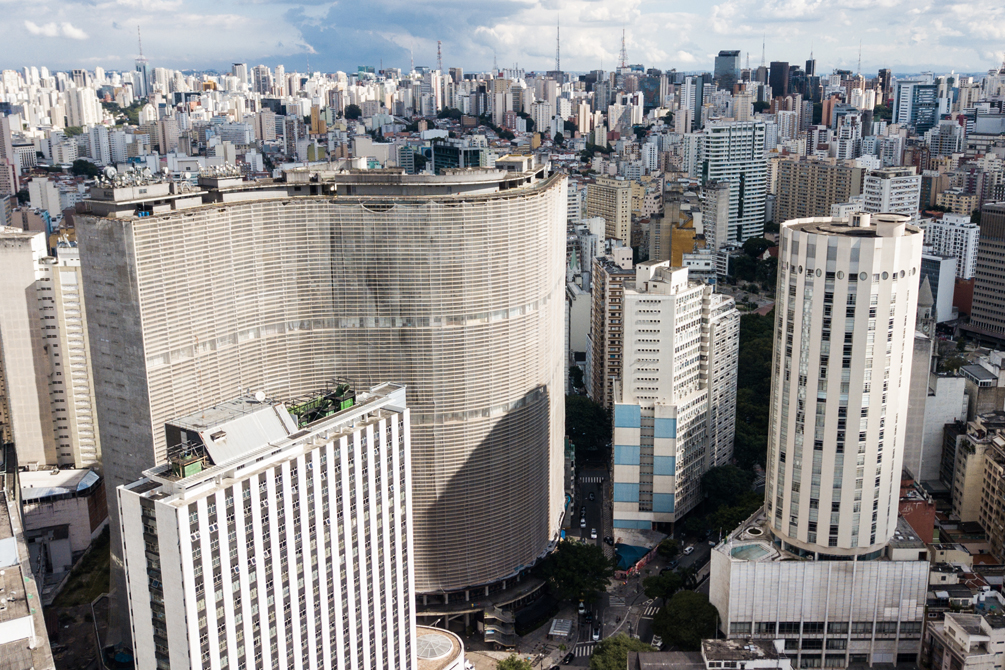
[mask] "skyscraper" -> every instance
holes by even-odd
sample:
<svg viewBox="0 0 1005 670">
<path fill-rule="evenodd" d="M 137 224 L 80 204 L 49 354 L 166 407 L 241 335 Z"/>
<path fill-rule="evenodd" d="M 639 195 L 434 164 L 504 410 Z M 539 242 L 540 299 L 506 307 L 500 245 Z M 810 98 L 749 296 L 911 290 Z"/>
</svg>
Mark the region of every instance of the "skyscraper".
<svg viewBox="0 0 1005 670">
<path fill-rule="evenodd" d="M 789 64 L 786 62 L 771 62 L 770 65 L 769 85 L 774 98 L 787 96 L 789 92 Z"/>
<path fill-rule="evenodd" d="M 906 216 L 854 214 L 849 219 L 811 218 L 783 222 L 781 229 L 764 512 L 735 531 L 712 553 L 711 601 L 717 606 L 727 635 L 764 637 L 791 636 L 799 667 L 909 662 L 919 651 L 928 582 L 928 554 L 924 543 L 898 515 L 923 238 Z"/>
<path fill-rule="evenodd" d="M 873 214 L 886 213 L 893 213 L 906 215 L 914 222 L 918 221 L 921 184 L 921 178 L 913 167 L 891 167 L 866 172 L 863 188 L 865 211 Z"/>
<path fill-rule="evenodd" d="M 410 670 L 416 666 L 409 412 L 403 387 L 386 384 L 340 397 L 343 409 L 325 417 L 305 410 L 329 399 L 324 395 L 297 407 L 264 401 L 263 396 L 237 398 L 168 423 L 169 462 L 144 472 L 142 479 L 117 488 L 134 652 L 138 667 L 375 668 Z"/>
<path fill-rule="evenodd" d="M 701 499 L 700 477 L 712 467 L 726 464 L 732 456 L 735 426 L 737 363 L 740 316 L 732 298 L 716 293 L 708 283 L 689 281 L 687 268 L 671 268 L 668 261 L 644 262 L 636 266 L 635 280 L 624 285 L 624 360 L 620 391 L 613 408 L 614 423 L 613 528 L 652 529 L 655 524 L 672 523 L 694 508 Z"/>
<path fill-rule="evenodd" d="M 980 232 L 975 267 L 975 280 L 972 310 L 970 317 L 969 329 L 976 334 L 1000 342 L 1005 341 L 1005 203 L 985 204 L 981 213 Z"/>
<path fill-rule="evenodd" d="M 586 207 L 586 218 L 603 217 L 606 223 L 606 237 L 622 240 L 626 244 L 630 244 L 631 222 L 631 189 L 632 183 L 622 178 L 600 177 L 595 182 L 587 186 Z"/>
<path fill-rule="evenodd" d="M 702 134 L 701 165 L 702 181 L 730 182 L 730 207 L 728 239 L 714 241 L 719 248 L 726 244 L 741 244 L 748 239 L 762 236 L 767 190 L 767 159 L 765 155 L 765 123 L 759 122 L 716 122 L 705 128 Z"/>
<path fill-rule="evenodd" d="M 714 61 L 714 80 L 720 90 L 732 91 L 740 76 L 740 51 L 737 50 L 729 51 L 724 50 L 719 52 Z"/>
<path fill-rule="evenodd" d="M 280 400 L 297 397 L 321 387 L 338 374 L 365 386 L 385 379 L 407 384 L 412 412 L 416 589 L 423 594 L 505 582 L 533 564 L 557 535 L 563 507 L 563 332 L 566 181 L 529 157 L 498 158 L 495 170 L 476 170 L 444 178 L 391 172 L 290 172 L 269 190 L 244 191 L 247 201 L 201 207 L 202 197 L 172 192 L 170 183 L 145 184 L 147 202 L 164 201 L 169 206 L 153 216 L 135 217 L 139 203 L 115 204 L 116 189 L 94 189 L 78 228 L 92 338 L 106 475 L 114 487 L 135 480 L 141 471 L 166 461 L 163 423 L 252 387 Z M 240 178 L 201 177 L 207 203 L 234 196 Z"/>
</svg>

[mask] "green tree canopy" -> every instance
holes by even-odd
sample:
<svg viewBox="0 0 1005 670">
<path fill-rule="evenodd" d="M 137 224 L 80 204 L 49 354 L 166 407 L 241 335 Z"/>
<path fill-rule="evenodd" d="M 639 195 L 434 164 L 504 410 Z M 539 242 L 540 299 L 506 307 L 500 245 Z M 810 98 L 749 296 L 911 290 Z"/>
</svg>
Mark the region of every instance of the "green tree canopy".
<svg viewBox="0 0 1005 670">
<path fill-rule="evenodd" d="M 757 101 L 753 103 L 753 110 L 755 113 L 762 112 L 770 107 L 770 103 L 763 101 Z"/>
<path fill-rule="evenodd" d="M 542 567 L 542 574 L 551 587 L 553 595 L 562 600 L 583 599 L 591 600 L 597 592 L 605 590 L 609 581 L 613 577 L 615 566 L 614 561 L 606 557 L 601 547 L 591 543 L 560 541 L 556 550 L 545 561 Z"/>
<path fill-rule="evenodd" d="M 976 224 L 980 224 L 981 218 L 981 209 L 974 209 L 971 214 L 971 222 Z"/>
<path fill-rule="evenodd" d="M 584 377 L 583 370 L 578 365 L 570 366 L 569 371 L 572 387 L 578 389 L 584 387 Z"/>
<path fill-rule="evenodd" d="M 602 451 L 611 438 L 612 430 L 612 420 L 609 412 L 599 404 L 594 402 L 585 396 L 575 395 L 567 395 L 565 401 L 565 413 L 566 435 L 572 440 L 577 450 L 577 462 L 581 455 L 584 460 L 594 460 L 603 455 Z"/>
<path fill-rule="evenodd" d="M 740 468 L 734 465 L 728 464 L 727 465 L 710 468 L 701 478 L 701 488 L 705 497 L 717 506 L 734 504 L 739 497 L 750 492 L 754 477 L 752 472 Z"/>
<path fill-rule="evenodd" d="M 679 552 L 679 541 L 671 537 L 668 537 L 661 541 L 657 548 L 658 553 L 663 559 L 668 560 L 673 559 Z"/>
<path fill-rule="evenodd" d="M 623 633 L 600 641 L 595 647 L 590 662 L 590 670 L 624 670 L 627 666 L 628 652 L 654 652 L 655 648 L 636 639 L 630 638 Z"/>
<path fill-rule="evenodd" d="M 72 164 L 71 173 L 75 175 L 92 176 L 96 176 L 100 174 L 100 169 L 93 163 L 85 159 L 77 159 Z"/>
<path fill-rule="evenodd" d="M 717 621 L 717 611 L 705 595 L 692 591 L 678 591 L 656 614 L 653 621 L 653 631 L 666 643 L 674 645 L 682 651 L 700 651 L 701 640 L 714 637 Z"/>
<path fill-rule="evenodd" d="M 745 253 L 753 258 L 759 258 L 769 247 L 774 246 L 773 243 L 762 237 L 758 237 L 756 238 L 751 238 L 745 241 L 742 248 Z"/>
<path fill-rule="evenodd" d="M 527 661 L 519 657 L 514 654 L 505 659 L 501 660 L 497 662 L 497 670 L 533 670 L 531 664 Z"/>
<path fill-rule="evenodd" d="M 361 118 L 362 114 L 361 108 L 355 104 L 351 103 L 345 107 L 344 115 L 346 119 L 352 120 Z"/>
<path fill-rule="evenodd" d="M 556 145 L 564 145 L 565 139 L 564 135 L 560 132 L 557 132 L 553 140 Z"/>
<path fill-rule="evenodd" d="M 445 107 L 437 113 L 437 118 L 442 119 L 446 118 L 450 118 L 458 120 L 463 116 L 463 112 L 461 110 L 454 108 Z"/>
<path fill-rule="evenodd" d="M 27 188 L 23 188 L 16 192 L 16 197 L 19 205 L 24 205 L 28 203 L 30 199 L 30 195 Z"/>
<path fill-rule="evenodd" d="M 647 577 L 643 580 L 643 588 L 646 596 L 653 599 L 660 598 L 667 598 L 671 597 L 684 586 L 684 580 L 681 574 L 677 571 L 667 571 L 658 575 Z"/>
</svg>

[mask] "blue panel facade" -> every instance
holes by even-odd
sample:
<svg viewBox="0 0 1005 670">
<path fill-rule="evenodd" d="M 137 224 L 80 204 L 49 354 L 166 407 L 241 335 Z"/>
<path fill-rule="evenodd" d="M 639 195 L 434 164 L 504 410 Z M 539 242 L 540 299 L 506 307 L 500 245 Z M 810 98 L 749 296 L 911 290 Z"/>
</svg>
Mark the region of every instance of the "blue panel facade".
<svg viewBox="0 0 1005 670">
<path fill-rule="evenodd" d="M 658 513 L 674 513 L 674 495 L 666 493 L 653 493 L 653 512 Z"/>
<path fill-rule="evenodd" d="M 640 465 L 640 446 L 624 446 L 614 445 L 614 461 L 615 465 L 621 465 L 636 466 Z"/>
<path fill-rule="evenodd" d="M 665 438 L 676 439 L 676 418 L 656 418 L 654 421 L 654 438 Z"/>
<path fill-rule="evenodd" d="M 654 456 L 654 466 L 653 475 L 674 476 L 675 474 L 675 457 L 671 456 Z"/>
<path fill-rule="evenodd" d="M 614 502 L 639 503 L 639 484 L 635 483 L 614 483 Z"/>
<path fill-rule="evenodd" d="M 614 518 L 613 523 L 615 528 L 651 530 L 651 522 L 646 520 L 640 520 L 620 519 Z"/>
<path fill-rule="evenodd" d="M 641 408 L 636 405 L 615 405 L 614 412 L 614 426 L 620 428 L 641 428 Z"/>
</svg>

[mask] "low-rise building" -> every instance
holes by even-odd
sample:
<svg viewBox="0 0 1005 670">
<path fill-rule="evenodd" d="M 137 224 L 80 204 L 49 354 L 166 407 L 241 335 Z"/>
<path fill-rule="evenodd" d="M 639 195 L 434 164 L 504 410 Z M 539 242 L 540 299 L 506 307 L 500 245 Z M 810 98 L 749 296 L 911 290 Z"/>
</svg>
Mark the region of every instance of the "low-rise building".
<svg viewBox="0 0 1005 670">
<path fill-rule="evenodd" d="M 1005 615 L 985 615 L 954 613 L 946 613 L 943 621 L 930 624 L 926 631 L 918 664 L 927 670 L 998 670 L 1004 667 L 1003 656 L 1005 649 Z"/>
</svg>

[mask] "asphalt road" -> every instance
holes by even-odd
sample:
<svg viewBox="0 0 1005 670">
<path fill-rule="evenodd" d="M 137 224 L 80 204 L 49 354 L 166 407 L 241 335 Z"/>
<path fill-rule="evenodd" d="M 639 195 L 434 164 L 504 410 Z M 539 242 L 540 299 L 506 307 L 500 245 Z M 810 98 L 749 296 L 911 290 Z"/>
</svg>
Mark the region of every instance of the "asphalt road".
<svg viewBox="0 0 1005 670">
<path fill-rule="evenodd" d="M 585 469 L 580 472 L 576 485 L 575 521 L 574 527 L 579 531 L 582 541 L 603 547 L 603 538 L 609 531 L 605 530 L 604 519 L 604 483 L 598 481 L 601 477 L 606 478 L 607 474 L 606 469 L 600 468 L 595 470 Z M 592 642 L 591 635 L 593 627 L 601 625 L 604 620 L 604 599 L 602 593 L 596 602 L 587 604 L 587 608 L 593 614 L 593 622 L 588 625 L 582 615 L 580 622 L 580 642 Z M 586 528 L 579 528 L 580 511 L 586 506 Z M 577 657 L 575 664 L 588 664 L 589 656 Z M 597 539 L 590 539 L 591 529 L 597 529 Z M 589 493 L 594 493 L 594 501 L 589 500 Z"/>
</svg>

